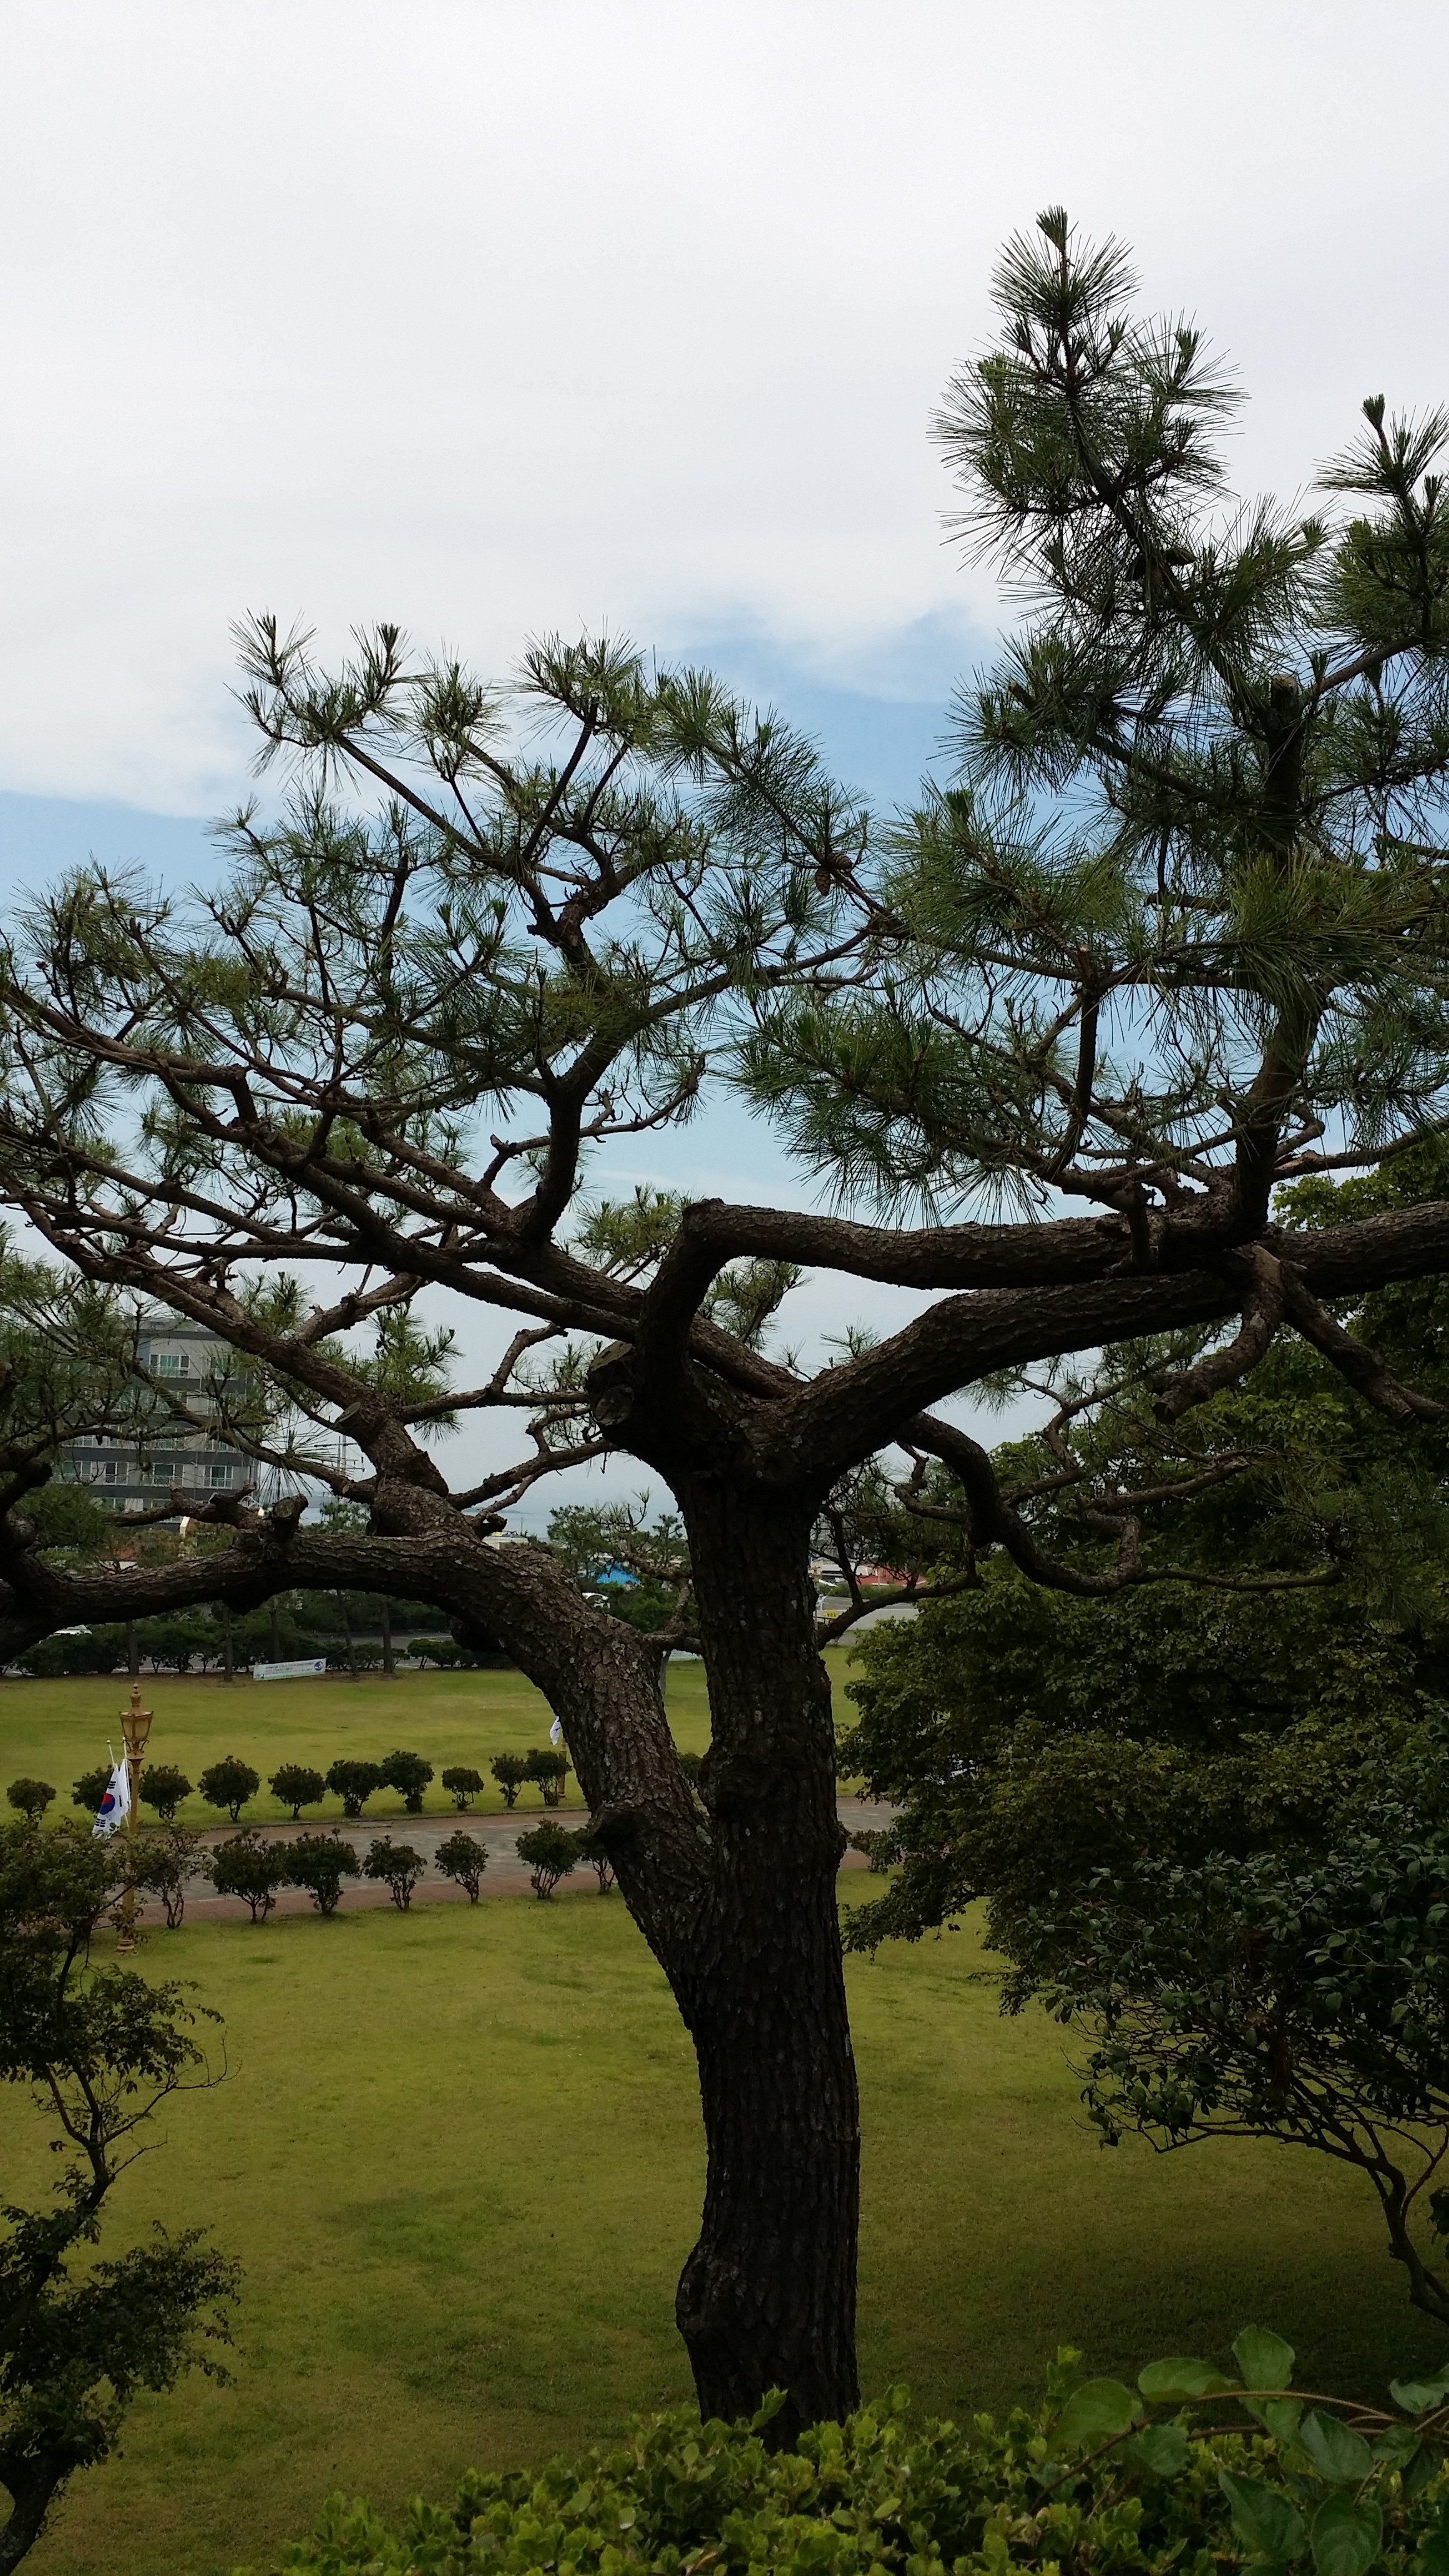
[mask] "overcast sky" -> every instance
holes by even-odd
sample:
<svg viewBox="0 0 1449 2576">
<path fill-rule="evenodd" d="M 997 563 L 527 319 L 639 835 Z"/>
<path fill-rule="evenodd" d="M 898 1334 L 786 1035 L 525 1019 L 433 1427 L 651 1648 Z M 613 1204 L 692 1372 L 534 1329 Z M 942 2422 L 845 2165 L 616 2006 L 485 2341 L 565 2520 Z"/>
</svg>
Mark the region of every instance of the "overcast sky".
<svg viewBox="0 0 1449 2576">
<path fill-rule="evenodd" d="M 1000 239 L 1050 201 L 1134 244 L 1147 299 L 1192 313 L 1236 360 L 1252 400 L 1235 444 L 1243 488 L 1305 486 L 1368 392 L 1415 406 L 1449 393 L 1449 267 L 1443 252 L 1449 11 L 1417 0 L 1218 0 L 1211 10 L 1060 0 L 733 0 L 728 9 L 654 0 L 10 0 L 0 110 L 0 337 L 10 382 L 0 419 L 0 882 L 13 887 L 87 851 L 189 869 L 204 817 L 245 791 L 247 745 L 229 696 L 229 621 L 260 606 L 316 624 L 325 647 L 378 616 L 502 671 L 530 631 L 604 625 L 670 651 L 693 649 L 819 731 L 842 769 L 877 796 L 907 795 L 935 742 L 952 676 L 987 646 L 999 613 L 988 574 L 963 571 L 940 526 L 950 496 L 926 429 L 947 375 L 989 332 L 988 275 Z M 739 1146 L 720 1130 L 718 1183 L 738 1182 Z"/>
</svg>

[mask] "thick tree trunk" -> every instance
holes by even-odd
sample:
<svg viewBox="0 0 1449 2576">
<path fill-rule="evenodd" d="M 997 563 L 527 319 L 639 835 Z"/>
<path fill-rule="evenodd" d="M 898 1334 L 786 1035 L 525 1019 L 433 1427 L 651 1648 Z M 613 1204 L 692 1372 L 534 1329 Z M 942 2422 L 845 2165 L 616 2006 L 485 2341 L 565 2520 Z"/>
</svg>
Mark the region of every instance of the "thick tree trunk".
<svg viewBox="0 0 1449 2576">
<path fill-rule="evenodd" d="M 676 2309 L 705 2415 L 749 2414 L 772 2386 L 787 2392 L 772 2435 L 786 2440 L 811 2421 L 842 2416 L 858 2404 L 854 2333 L 859 2180 L 858 2099 L 843 1980 L 835 1883 L 844 1842 L 838 1820 L 829 1680 L 814 1647 L 808 1509 L 713 1485 L 685 1495 L 714 1733 L 702 1780 L 715 1843 L 715 1894 L 707 1924 L 697 1924 L 677 1990 L 696 2045 L 708 2150 L 708 2178 L 701 2236 L 681 2279 Z"/>
<path fill-rule="evenodd" d="M 0 2459 L 0 2479 L 9 2490 L 14 2505 L 9 2518 L 0 2529 L 0 2576 L 7 2576 L 20 2565 L 41 2536 L 51 2504 L 66 2474 L 58 2459 L 12 2457 Z"/>
</svg>

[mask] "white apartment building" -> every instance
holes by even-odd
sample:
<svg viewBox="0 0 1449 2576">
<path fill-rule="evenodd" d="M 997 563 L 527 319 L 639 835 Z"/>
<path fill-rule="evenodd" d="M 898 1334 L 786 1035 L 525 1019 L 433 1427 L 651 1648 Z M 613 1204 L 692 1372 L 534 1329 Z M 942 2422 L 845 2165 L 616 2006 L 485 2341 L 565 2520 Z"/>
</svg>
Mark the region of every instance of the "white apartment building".
<svg viewBox="0 0 1449 2576">
<path fill-rule="evenodd" d="M 92 1435 L 63 1445 L 58 1472 L 65 1479 L 87 1483 L 103 1506 L 121 1513 L 154 1508 L 176 1484 L 201 1501 L 219 1491 L 237 1491 L 256 1482 L 258 1469 L 210 1427 L 215 1408 L 209 1382 L 229 1361 L 227 1345 L 201 1327 L 163 1314 L 144 1318 L 136 1353 L 142 1368 L 180 1396 L 188 1420 L 180 1421 L 158 1403 L 154 1430 L 126 1429 Z"/>
</svg>

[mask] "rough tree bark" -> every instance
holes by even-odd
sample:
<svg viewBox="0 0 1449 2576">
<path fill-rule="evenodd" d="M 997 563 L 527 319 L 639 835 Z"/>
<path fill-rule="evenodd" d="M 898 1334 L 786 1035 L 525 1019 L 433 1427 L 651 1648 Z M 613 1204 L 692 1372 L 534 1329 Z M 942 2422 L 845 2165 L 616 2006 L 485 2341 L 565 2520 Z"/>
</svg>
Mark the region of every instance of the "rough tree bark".
<svg viewBox="0 0 1449 2576">
<path fill-rule="evenodd" d="M 811 1509 L 706 1477 L 683 1485 L 711 1707 L 712 1744 L 701 1779 L 713 1833 L 713 1881 L 707 1927 L 696 1924 L 685 1981 L 675 1987 L 696 2046 L 709 2157 L 701 2236 L 681 2279 L 676 2310 L 705 2412 L 733 2418 L 757 2406 L 764 2381 L 788 2392 L 775 2435 L 790 2440 L 810 2421 L 841 2417 L 858 2403 L 855 2352 L 855 2271 L 859 2200 L 858 2101 L 838 1931 L 836 1877 L 845 1842 L 838 1820 L 830 1681 L 815 1649 L 813 1592 L 807 1578 Z"/>
</svg>

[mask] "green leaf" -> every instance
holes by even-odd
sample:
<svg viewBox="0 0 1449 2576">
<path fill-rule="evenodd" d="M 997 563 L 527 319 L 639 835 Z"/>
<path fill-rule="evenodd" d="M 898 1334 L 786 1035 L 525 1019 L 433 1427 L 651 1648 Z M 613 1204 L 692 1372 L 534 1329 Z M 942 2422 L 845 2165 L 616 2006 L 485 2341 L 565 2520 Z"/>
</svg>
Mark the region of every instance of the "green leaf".
<svg viewBox="0 0 1449 2576">
<path fill-rule="evenodd" d="M 1307 2535 L 1303 2517 L 1280 2491 L 1221 2469 L 1218 2483 L 1230 2507 L 1235 2528 L 1248 2547 L 1283 2565 L 1301 2555 Z"/>
<path fill-rule="evenodd" d="M 1419 2437 L 1413 2425 L 1396 2423 L 1389 2426 L 1371 2445 L 1372 2457 L 1376 2463 L 1400 2470 L 1405 2469 L 1420 2449 Z"/>
<path fill-rule="evenodd" d="M 1390 2392 L 1395 2402 L 1409 2414 L 1417 2415 L 1438 2407 L 1449 2393 L 1449 2366 L 1437 2378 L 1427 2381 L 1394 2381 L 1390 2383 Z"/>
<path fill-rule="evenodd" d="M 1382 2540 L 1382 2513 L 1376 2504 L 1356 2503 L 1341 2494 L 1328 2497 L 1315 2514 L 1311 2531 L 1311 2549 L 1317 2576 L 1366 2576 L 1379 2552 Z"/>
<path fill-rule="evenodd" d="M 1420 2545 L 1419 2564 L 1425 2576 L 1449 2576 L 1449 2526 L 1441 2512 L 1440 2526 Z"/>
<path fill-rule="evenodd" d="M 1441 2456 L 1435 2447 L 1423 2443 L 1401 2471 L 1403 2491 L 1406 2498 L 1416 2497 L 1437 2473 L 1442 2464 Z"/>
<path fill-rule="evenodd" d="M 1181 2474 L 1188 2464 L 1191 2454 L 1191 2446 L 1185 2433 L 1176 2424 L 1164 2423 L 1148 2426 L 1125 2447 L 1123 2458 L 1156 2477 L 1167 2479 Z"/>
<path fill-rule="evenodd" d="M 1312 2408 L 1301 2420 L 1297 2438 L 1317 2473 L 1328 2482 L 1335 2485 L 1357 2484 L 1370 2474 L 1373 2465 L 1371 2451 L 1366 2440 L 1337 2418 L 1327 2416 Z"/>
<path fill-rule="evenodd" d="M 1287 2389 L 1290 2385 L 1295 2354 L 1293 2347 L 1272 2331 L 1258 2327 L 1247 2327 L 1238 2336 L 1232 2348 L 1246 2387 L 1260 2389 Z"/>
<path fill-rule="evenodd" d="M 1070 2397 L 1053 2431 L 1054 2441 L 1065 2447 L 1091 2448 L 1131 2430 L 1139 2411 L 1135 2396 L 1124 2384 L 1103 2377 L 1086 2382 Z"/>
<path fill-rule="evenodd" d="M 1230 2391 L 1238 2384 L 1225 2377 L 1208 2363 L 1188 2357 L 1175 2357 L 1147 2365 L 1139 2375 L 1138 2386 L 1143 2396 L 1153 2402 L 1188 2401 Z"/>
</svg>

